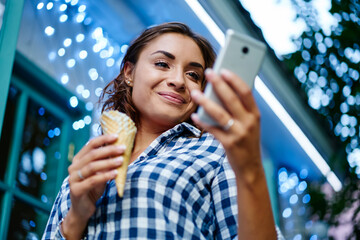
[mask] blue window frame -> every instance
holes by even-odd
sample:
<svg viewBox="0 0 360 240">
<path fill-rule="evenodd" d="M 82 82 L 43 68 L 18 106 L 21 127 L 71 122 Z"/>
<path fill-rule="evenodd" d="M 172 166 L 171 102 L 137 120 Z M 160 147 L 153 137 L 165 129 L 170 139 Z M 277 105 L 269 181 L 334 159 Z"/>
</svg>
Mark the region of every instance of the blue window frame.
<svg viewBox="0 0 360 240">
<path fill-rule="evenodd" d="M 89 136 L 89 131 L 88 127 L 75 131 L 72 126 L 73 122 L 89 113 L 85 109 L 82 103 L 75 109 L 68 105 L 68 99 L 73 95 L 21 55 L 17 53 L 9 90 L 0 144 L 0 199 L 1 203 L 0 222 L 0 239 L 39 239 L 45 227 L 51 207 L 61 184 L 67 173 L 67 168 L 75 151 L 85 144 Z"/>
</svg>

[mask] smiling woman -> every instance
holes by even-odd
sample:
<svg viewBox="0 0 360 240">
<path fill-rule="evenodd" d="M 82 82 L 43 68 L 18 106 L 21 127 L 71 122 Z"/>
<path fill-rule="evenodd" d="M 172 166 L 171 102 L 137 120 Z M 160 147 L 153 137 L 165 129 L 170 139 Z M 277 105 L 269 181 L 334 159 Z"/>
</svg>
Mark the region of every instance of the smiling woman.
<svg viewBox="0 0 360 240">
<path fill-rule="evenodd" d="M 202 37 L 190 31 L 187 26 L 180 24 L 169 24 L 167 25 L 160 25 L 149 29 L 133 41 L 132 45 L 128 49 L 126 54 L 123 59 L 120 74 L 104 88 L 104 93 L 100 99 L 104 99 L 106 94 L 108 97 L 103 106 L 103 110 L 114 109 L 127 113 L 138 125 L 139 122 L 138 115 L 133 104 L 133 101 L 131 96 L 133 89 L 128 87 L 129 82 L 131 84 L 130 78 L 126 79 L 125 73 L 125 69 L 132 70 L 131 67 L 134 67 L 138 60 L 142 51 L 147 48 L 147 45 L 154 40 L 160 41 L 155 38 L 164 35 L 162 34 L 172 35 L 176 34 L 181 37 L 192 41 L 193 47 L 190 42 L 188 45 L 192 47 L 192 49 L 183 49 L 184 53 L 191 54 L 191 50 L 196 46 L 197 46 L 196 52 L 201 56 L 196 58 L 201 62 L 190 61 L 188 67 L 193 67 L 196 71 L 188 74 L 193 75 L 197 73 L 199 78 L 200 85 L 202 90 L 204 89 L 205 85 L 204 69 L 211 67 L 215 59 L 215 54 L 209 42 Z M 176 49 L 179 55 L 179 50 L 175 45 L 170 46 L 174 38 L 169 39 L 168 37 L 160 42 L 160 46 L 157 48 L 152 47 L 153 50 L 148 57 L 152 57 L 153 61 L 157 60 L 158 62 L 151 63 L 159 68 L 163 66 L 163 70 L 169 67 L 168 61 L 175 61 L 176 57 L 173 53 L 166 51 L 163 47 L 168 46 Z M 123 91 L 127 94 L 116 94 Z"/>
<path fill-rule="evenodd" d="M 175 33 L 166 33 L 153 40 L 151 45 L 146 46 L 142 51 L 136 64 L 125 64 L 124 72 L 125 78 L 132 82 L 132 100 L 134 105 L 141 115 L 139 126 L 142 128 L 151 128 L 160 127 L 157 131 L 162 132 L 189 118 L 190 114 L 194 112 L 196 105 L 192 100 L 189 93 L 194 89 L 201 90 L 201 81 L 204 77 L 203 70 L 204 61 L 200 49 L 191 38 Z"/>
<path fill-rule="evenodd" d="M 128 114 L 136 124 L 137 130 L 134 147 L 128 168 L 123 197 L 118 196 L 114 180 L 125 150 L 124 146 L 117 147 L 111 144 L 117 140 L 117 136 L 105 135 L 94 138 L 79 151 L 69 169 L 69 177 L 65 179 L 54 205 L 43 238 L 48 239 L 61 238 L 78 239 L 84 236 L 91 239 L 232 239 L 276 239 L 276 234 L 265 177 L 261 162 L 259 135 L 260 115 L 250 90 L 242 80 L 232 73 L 224 70 L 219 77 L 210 70 L 203 71 L 212 66 L 215 56 L 211 46 L 205 39 L 192 32 L 186 25 L 179 23 L 165 23 L 145 30 L 129 47 L 121 66 L 120 74 L 105 89 L 101 99 L 107 97 L 102 110 L 116 110 Z M 233 122 L 226 128 L 208 126 L 199 121 L 194 111 L 199 103 L 221 126 L 225 122 Z M 203 96 L 201 92 L 205 85 L 205 79 L 211 82 L 223 104 L 224 108 Z M 191 118 L 196 125 L 209 132 L 203 133 L 193 125 L 189 123 Z"/>
</svg>

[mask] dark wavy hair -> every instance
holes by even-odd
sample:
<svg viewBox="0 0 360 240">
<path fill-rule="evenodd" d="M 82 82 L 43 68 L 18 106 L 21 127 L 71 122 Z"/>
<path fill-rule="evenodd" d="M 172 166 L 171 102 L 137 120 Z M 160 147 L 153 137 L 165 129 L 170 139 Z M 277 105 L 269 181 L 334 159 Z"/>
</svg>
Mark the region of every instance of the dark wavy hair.
<svg viewBox="0 0 360 240">
<path fill-rule="evenodd" d="M 205 38 L 195 33 L 185 24 L 176 22 L 170 22 L 154 26 L 147 29 L 131 43 L 122 61 L 120 68 L 120 74 L 105 86 L 98 102 L 104 102 L 102 108 L 102 112 L 108 110 L 117 110 L 128 115 L 135 123 L 138 127 L 139 122 L 137 110 L 132 100 L 132 87 L 130 87 L 125 83 L 124 68 L 125 64 L 128 62 L 135 66 L 142 51 L 148 44 L 156 38 L 166 33 L 178 33 L 191 38 L 197 44 L 201 51 L 205 64 L 205 69 L 211 67 L 212 67 L 216 56 L 212 46 Z M 201 83 L 201 89 L 203 90 L 206 84 L 204 76 Z"/>
</svg>

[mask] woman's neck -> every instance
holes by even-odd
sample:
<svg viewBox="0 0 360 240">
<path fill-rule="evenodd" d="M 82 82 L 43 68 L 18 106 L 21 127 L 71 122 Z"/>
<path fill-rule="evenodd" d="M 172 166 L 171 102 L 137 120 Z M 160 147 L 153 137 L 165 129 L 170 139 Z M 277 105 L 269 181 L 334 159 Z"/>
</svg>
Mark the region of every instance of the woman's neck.
<svg viewBox="0 0 360 240">
<path fill-rule="evenodd" d="M 133 150 L 131 158 L 131 162 L 132 162 L 137 159 L 140 154 L 159 136 L 164 132 L 168 130 L 170 128 L 166 127 L 154 127 L 154 125 L 150 124 L 144 124 L 140 123 L 138 127 Z"/>
</svg>

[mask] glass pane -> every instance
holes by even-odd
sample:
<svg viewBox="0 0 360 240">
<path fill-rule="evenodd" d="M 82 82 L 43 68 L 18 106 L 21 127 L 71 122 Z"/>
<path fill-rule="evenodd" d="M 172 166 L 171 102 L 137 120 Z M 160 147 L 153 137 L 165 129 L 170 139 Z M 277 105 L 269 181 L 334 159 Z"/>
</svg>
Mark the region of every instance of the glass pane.
<svg viewBox="0 0 360 240">
<path fill-rule="evenodd" d="M 142 23 L 128 26 L 125 32 L 118 32 L 124 28 L 118 28 L 114 33 L 114 37 L 110 36 L 106 29 L 101 27 L 108 14 L 104 15 L 99 14 L 103 11 L 98 8 L 106 5 L 106 12 L 112 8 L 103 1 L 33 1 L 27 0 L 24 4 L 23 14 L 17 44 L 17 51 L 53 78 L 65 88 L 76 95 L 80 99 L 86 103 L 86 109 L 91 111 L 95 108 L 94 103 L 96 103 L 103 87 L 111 80 L 118 75 L 120 63 L 128 46 L 130 40 L 143 29 Z M 91 123 L 94 128 L 96 128 L 98 124 Z M 113 20 L 108 23 L 113 26 Z M 94 114 L 93 118 L 99 117 Z M 128 31 L 132 32 L 130 36 Z M 131 27 L 135 26 L 136 30 Z"/>
<path fill-rule="evenodd" d="M 26 192 L 40 199 L 44 202 L 52 203 L 54 199 L 55 191 L 54 185 L 56 182 L 58 162 L 61 157 L 60 154 L 60 145 L 61 127 L 62 121 L 51 113 L 41 105 L 30 99 L 28 103 L 25 126 L 23 135 L 21 152 L 19 162 L 17 177 L 17 187 Z"/>
<path fill-rule="evenodd" d="M 2 189 L 0 191 L 0 206 L 2 206 L 3 197 L 4 193 Z M 0 209 L 0 215 L 2 213 L 2 209 Z M 0 225 L 1 223 L 1 218 L 0 220 Z"/>
<path fill-rule="evenodd" d="M 14 199 L 13 203 L 13 207 L 11 213 L 8 235 L 8 239 L 16 240 L 19 239 L 32 239 L 30 240 L 40 239 L 42 235 L 48 219 L 48 213 L 43 212 L 37 209 L 18 200 Z"/>
<path fill-rule="evenodd" d="M 1 31 L 3 21 L 3 17 L 5 10 L 5 6 L 6 0 L 0 0 L 0 33 Z"/>
<path fill-rule="evenodd" d="M 10 143 L 12 138 L 12 132 L 14 127 L 14 123 L 15 113 L 17 101 L 19 97 L 19 90 L 12 86 L 10 86 L 8 96 L 5 115 L 3 125 L 0 142 L 0 179 L 3 180 L 9 156 Z"/>
</svg>

